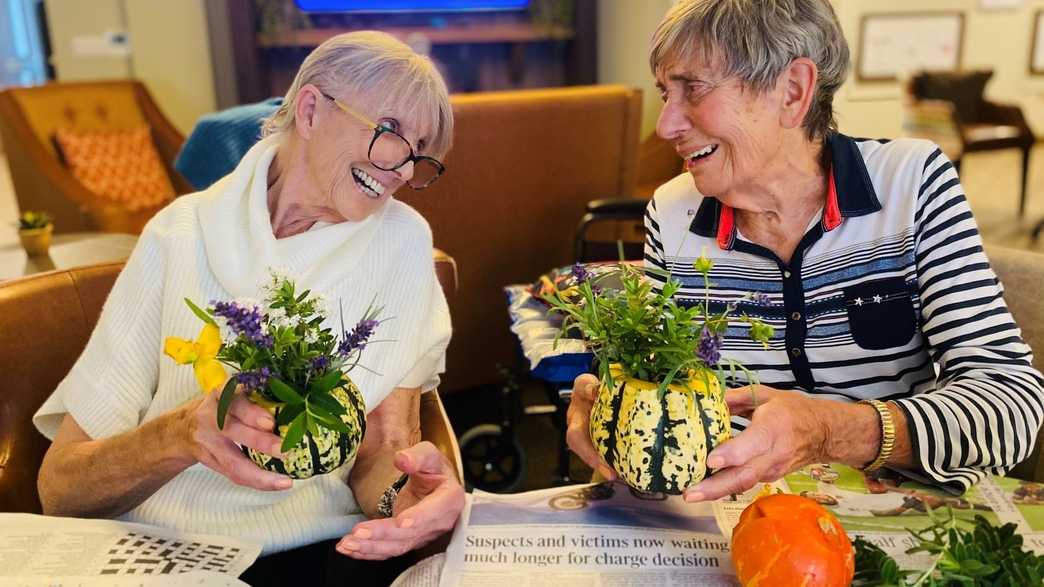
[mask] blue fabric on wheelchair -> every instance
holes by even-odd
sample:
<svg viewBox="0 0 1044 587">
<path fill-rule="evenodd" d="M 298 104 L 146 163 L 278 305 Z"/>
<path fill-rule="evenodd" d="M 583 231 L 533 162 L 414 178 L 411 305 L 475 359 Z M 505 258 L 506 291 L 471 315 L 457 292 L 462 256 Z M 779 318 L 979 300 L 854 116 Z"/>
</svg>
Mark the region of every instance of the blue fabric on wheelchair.
<svg viewBox="0 0 1044 587">
<path fill-rule="evenodd" d="M 176 158 L 173 166 L 198 190 L 203 190 L 232 171 L 246 152 L 259 140 L 262 120 L 276 111 L 283 102 L 283 98 L 277 97 L 257 103 L 238 106 L 201 117 Z"/>
<path fill-rule="evenodd" d="M 533 377 L 553 383 L 571 384 L 579 374 L 590 372 L 593 357 L 581 340 L 572 338 L 562 338 L 555 342 L 561 323 L 561 318 L 549 314 L 547 306 L 533 297 L 529 291 L 529 285 L 508 285 L 504 289 L 507 295 L 512 332 L 518 337 L 522 352 L 529 364 L 530 372 Z"/>
</svg>

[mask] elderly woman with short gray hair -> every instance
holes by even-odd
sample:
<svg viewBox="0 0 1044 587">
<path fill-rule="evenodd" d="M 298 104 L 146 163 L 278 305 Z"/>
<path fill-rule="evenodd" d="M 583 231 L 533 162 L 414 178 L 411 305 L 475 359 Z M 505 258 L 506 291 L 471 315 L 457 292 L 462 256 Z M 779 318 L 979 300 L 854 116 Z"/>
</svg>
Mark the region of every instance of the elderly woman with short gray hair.
<svg viewBox="0 0 1044 587">
<path fill-rule="evenodd" d="M 776 330 L 766 349 L 747 340 L 742 322 L 731 323 L 720 353 L 756 371 L 761 384 L 735 379 L 725 398 L 742 432 L 707 455 L 713 474 L 684 493 L 688 501 L 708 500 L 743 491 L 814 462 L 839 462 L 872 472 L 883 467 L 960 493 L 986 474 L 1003 474 L 1031 453 L 1044 413 L 1042 378 L 1006 307 L 955 170 L 936 145 L 923 140 L 857 140 L 837 132 L 831 101 L 849 71 L 849 51 L 829 0 L 682 0 L 670 9 L 652 37 L 650 63 L 664 102 L 656 130 L 683 158 L 686 172 L 659 188 L 647 208 L 645 263 L 681 279 L 680 302 L 697 303 L 704 299 L 703 284 L 692 264 L 703 253 L 713 261 L 708 294 L 713 312 L 735 303 L 736 313 L 760 318 Z M 573 450 L 606 478 L 616 476 L 594 450 L 587 429 L 597 380 L 586 374 L 576 380 L 567 436 Z M 650 271 L 649 278 L 662 287 L 664 278 Z"/>
<path fill-rule="evenodd" d="M 464 492 L 449 461 L 430 443 L 420 442 L 419 395 L 437 384 L 450 334 L 447 305 L 433 269 L 431 229 L 417 212 L 392 197 L 399 188 L 423 189 L 439 178 L 452 137 L 453 121 L 446 86 L 432 62 L 384 33 L 360 32 L 331 37 L 306 58 L 281 107 L 265 125 L 265 137 L 245 155 L 235 170 L 205 191 L 179 198 L 150 221 L 113 289 L 83 355 L 35 417 L 38 428 L 53 441 L 38 476 L 41 501 L 48 515 L 112 517 L 193 532 L 227 534 L 261 542 L 264 556 L 249 573 L 248 582 L 315 584 L 329 571 L 352 574 L 353 584 L 365 584 L 368 570 L 344 570 L 351 557 L 361 561 L 391 558 L 427 543 L 452 527 L 464 503 Z M 329 474 L 296 481 L 253 465 L 237 444 L 278 456 L 281 442 L 269 412 L 236 394 L 224 430 L 216 428 L 217 393 L 200 395 L 190 372 L 161 359 L 163 336 L 195 330 L 196 319 L 181 300 L 260 299 L 271 267 L 279 267 L 299 285 L 338 302 L 345 318 L 359 319 L 376 299 L 390 319 L 381 326 L 382 343 L 366 350 L 363 369 L 351 374 L 371 410 L 356 461 Z"/>
</svg>

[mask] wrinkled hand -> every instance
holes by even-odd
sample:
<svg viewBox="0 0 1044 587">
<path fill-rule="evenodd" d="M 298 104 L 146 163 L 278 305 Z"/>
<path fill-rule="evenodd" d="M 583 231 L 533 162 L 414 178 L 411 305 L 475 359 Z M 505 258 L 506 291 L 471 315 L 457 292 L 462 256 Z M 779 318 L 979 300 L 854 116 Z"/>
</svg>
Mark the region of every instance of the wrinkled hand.
<svg viewBox="0 0 1044 587">
<path fill-rule="evenodd" d="M 393 507 L 394 516 L 390 518 L 366 520 L 357 524 L 337 545 L 338 552 L 356 559 L 381 560 L 398 556 L 427 544 L 453 528 L 464 506 L 466 493 L 457 478 L 454 467 L 431 442 L 423 441 L 395 454 L 395 467 L 409 475 L 409 479 L 398 495 Z"/>
<path fill-rule="evenodd" d="M 275 422 L 273 416 L 264 409 L 250 402 L 238 389 L 228 411 L 223 430 L 217 428 L 217 406 L 220 393 L 216 391 L 205 394 L 180 407 L 184 441 L 192 458 L 226 477 L 236 484 L 267 491 L 286 490 L 293 485 L 289 477 L 262 469 L 242 453 L 237 443 L 276 457 L 280 456 L 281 437 L 273 433 Z"/>
<path fill-rule="evenodd" d="M 582 374 L 575 379 L 571 398 L 567 413 L 567 426 L 566 437 L 569 448 L 589 466 L 607 480 L 613 480 L 617 479 L 617 474 L 603 459 L 593 444 L 590 434 L 590 419 L 594 404 L 600 384 L 598 378 L 591 374 Z"/>
<path fill-rule="evenodd" d="M 727 391 L 725 398 L 732 414 L 751 418 L 750 426 L 734 438 L 716 447 L 708 456 L 707 467 L 716 470 L 714 474 L 686 491 L 684 497 L 686 501 L 713 500 L 727 495 L 741 493 L 761 482 L 772 482 L 807 464 L 830 461 L 825 449 L 830 435 L 828 422 L 831 411 L 845 405 L 830 400 L 814 399 L 798 392 L 780 390 L 758 385 L 752 394 L 752 386 Z"/>
</svg>

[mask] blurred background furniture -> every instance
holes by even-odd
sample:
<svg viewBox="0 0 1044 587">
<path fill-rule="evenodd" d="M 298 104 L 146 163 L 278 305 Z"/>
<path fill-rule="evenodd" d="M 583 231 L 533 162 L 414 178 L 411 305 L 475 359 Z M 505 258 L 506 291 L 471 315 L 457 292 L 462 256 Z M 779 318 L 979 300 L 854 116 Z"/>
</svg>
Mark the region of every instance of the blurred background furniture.
<svg viewBox="0 0 1044 587">
<path fill-rule="evenodd" d="M 263 120 L 275 112 L 282 105 L 283 97 L 275 97 L 259 102 L 237 106 L 206 115 L 199 119 L 181 148 L 173 164 L 175 169 L 184 176 L 195 189 L 202 191 L 235 169 L 244 154 L 259 140 Z"/>
<path fill-rule="evenodd" d="M 572 263 L 574 230 L 590 199 L 602 196 L 634 193 L 641 114 L 641 91 L 629 87 L 608 85 L 452 95 L 455 118 L 454 147 L 445 160 L 447 171 L 437 183 L 423 191 L 400 190 L 395 196 L 416 208 L 431 223 L 436 245 L 460 261 L 460 290 L 450 307 L 455 329 L 441 389 L 449 392 L 497 383 L 501 378 L 496 365 L 514 365 L 518 349 L 504 313 L 502 286 L 513 283 L 531 282 L 550 267 Z"/>
<path fill-rule="evenodd" d="M 125 131 L 148 125 L 157 151 L 176 193 L 182 194 L 194 191 L 188 182 L 170 166 L 185 139 L 161 112 L 143 84 L 133 80 L 109 81 L 52 83 L 30 88 L 11 88 L 0 92 L 0 138 L 3 142 L 19 207 L 23 210 L 44 210 L 53 215 L 56 233 L 90 231 L 139 233 L 144 224 L 162 205 L 140 210 L 130 210 L 85 188 L 62 162 L 54 141 L 56 130 L 85 131 Z"/>
<path fill-rule="evenodd" d="M 1041 286 L 1044 282 L 1044 254 L 995 246 L 986 246 L 985 251 L 992 267 L 1004 286 L 1004 298 L 1012 315 L 1022 332 L 1023 338 L 1034 352 L 1034 367 L 1044 372 L 1044 299 L 1041 295 Z M 1044 483 L 1044 461 L 1041 457 L 1044 438 L 1039 432 L 1036 446 L 1030 457 L 1011 471 L 1010 476 Z"/>
<path fill-rule="evenodd" d="M 137 236 L 129 234 L 84 232 L 59 234 L 53 238 L 49 252 L 46 256 L 28 256 L 19 243 L 15 242 L 0 245 L 0 280 L 21 277 L 58 269 L 66 269 L 104 263 L 126 261 L 137 242 Z"/>
<path fill-rule="evenodd" d="M 951 114 L 961 145 L 961 154 L 991 150 L 1017 148 L 1022 152 L 1021 191 L 1019 202 L 1019 218 L 1024 215 L 1027 191 L 1030 151 L 1036 140 L 1020 108 L 1014 105 L 997 103 L 986 99 L 984 95 L 985 86 L 993 74 L 992 70 L 960 72 L 921 72 L 914 75 L 909 82 L 909 91 L 914 101 L 929 100 L 942 100 L 952 105 Z M 959 167 L 959 158 L 954 162 Z"/>
<path fill-rule="evenodd" d="M 81 353 L 96 323 L 107 295 L 122 267 L 123 263 L 110 263 L 52 272 L 0 283 L 0 364 L 4 365 L 5 388 L 0 397 L 0 512 L 41 513 L 36 483 L 37 472 L 50 442 L 32 426 L 32 415 L 53 391 Z M 436 390 L 422 395 L 421 408 L 422 438 L 433 442 L 453 463 L 460 479 L 463 475 L 456 438 Z M 456 289 L 454 260 L 437 250 L 434 260 L 439 281 L 449 298 Z"/>
<path fill-rule="evenodd" d="M 676 176 L 684 172 L 684 167 L 682 159 L 670 142 L 661 138 L 653 131 L 639 144 L 638 163 L 638 174 L 637 185 L 633 195 L 647 199 L 651 198 L 657 188 Z"/>
</svg>

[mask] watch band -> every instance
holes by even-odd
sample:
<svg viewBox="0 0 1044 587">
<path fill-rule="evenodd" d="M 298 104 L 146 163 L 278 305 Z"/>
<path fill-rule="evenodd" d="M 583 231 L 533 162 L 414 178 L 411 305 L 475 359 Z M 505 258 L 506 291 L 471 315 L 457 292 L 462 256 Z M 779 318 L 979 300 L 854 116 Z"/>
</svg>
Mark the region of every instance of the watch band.
<svg viewBox="0 0 1044 587">
<path fill-rule="evenodd" d="M 886 463 L 894 448 L 896 432 L 894 421 L 891 412 L 885 403 L 878 400 L 863 400 L 858 403 L 871 405 L 878 413 L 881 426 L 881 441 L 879 450 L 875 459 L 861 469 L 866 472 L 872 472 L 878 470 Z"/>
<path fill-rule="evenodd" d="M 409 479 L 408 474 L 403 473 L 398 479 L 386 488 L 379 498 L 376 507 L 376 511 L 379 516 L 385 518 L 391 518 L 394 514 L 394 504 L 399 492 L 405 485 Z"/>
</svg>

